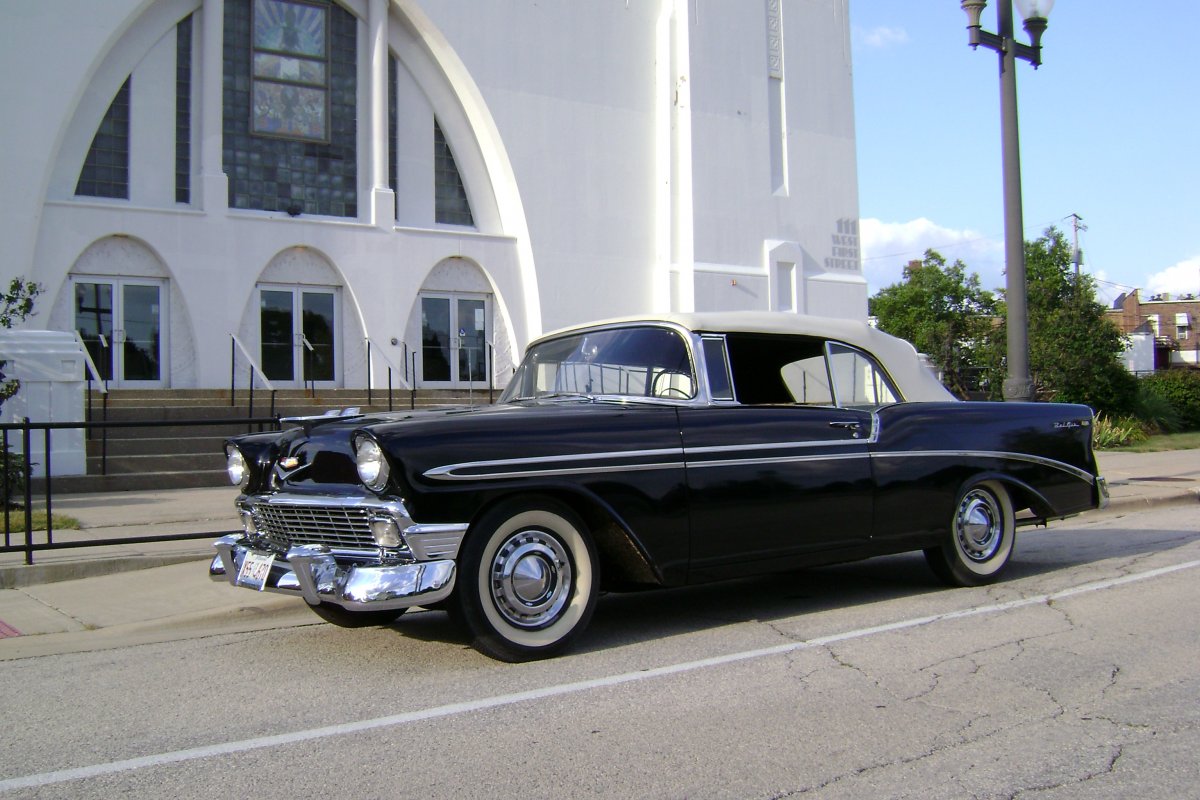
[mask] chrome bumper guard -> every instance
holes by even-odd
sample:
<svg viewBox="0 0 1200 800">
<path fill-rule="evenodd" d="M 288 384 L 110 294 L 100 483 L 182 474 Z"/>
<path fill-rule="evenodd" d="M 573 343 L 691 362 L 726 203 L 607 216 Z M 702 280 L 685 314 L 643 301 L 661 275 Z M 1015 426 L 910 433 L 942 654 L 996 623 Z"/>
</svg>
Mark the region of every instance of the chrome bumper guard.
<svg viewBox="0 0 1200 800">
<path fill-rule="evenodd" d="M 262 590 L 300 596 L 311 605 L 330 603 L 352 611 L 399 609 L 438 602 L 448 597 L 454 587 L 456 572 L 453 559 L 399 564 L 338 564 L 329 547 L 322 545 L 298 545 L 289 549 L 283 559 L 275 559 Z M 218 552 L 210 564 L 210 578 L 236 585 L 242 563 L 250 552 L 268 553 L 251 547 L 242 536 L 225 536 L 213 543 Z"/>
<path fill-rule="evenodd" d="M 401 502 L 361 496 L 296 495 L 282 492 L 239 497 L 236 503 L 246 532 L 223 537 L 213 543 L 217 553 L 210 565 L 210 578 L 240 587 L 301 596 L 311 605 L 330 603 L 352 611 L 400 609 L 439 602 L 449 596 L 455 585 L 457 551 L 467 528 L 465 524 L 414 524 Z M 268 575 L 257 575 L 252 586 L 238 580 L 244 563 L 251 553 L 264 558 L 251 566 L 265 567 L 265 557 L 273 557 Z"/>
<path fill-rule="evenodd" d="M 1103 509 L 1109 506 L 1110 502 L 1110 494 L 1106 478 L 1102 476 L 1097 476 L 1096 481 L 1098 500 L 1097 509 Z"/>
</svg>

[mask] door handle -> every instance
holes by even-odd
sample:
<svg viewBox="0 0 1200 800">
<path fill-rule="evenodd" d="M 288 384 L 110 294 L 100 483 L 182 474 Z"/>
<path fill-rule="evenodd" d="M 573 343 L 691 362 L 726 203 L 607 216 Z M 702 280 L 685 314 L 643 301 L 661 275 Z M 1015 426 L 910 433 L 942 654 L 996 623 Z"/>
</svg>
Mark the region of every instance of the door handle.
<svg viewBox="0 0 1200 800">
<path fill-rule="evenodd" d="M 830 427 L 846 429 L 851 432 L 852 438 L 860 438 L 861 434 L 861 423 L 853 421 L 832 421 L 828 423 Z"/>
</svg>

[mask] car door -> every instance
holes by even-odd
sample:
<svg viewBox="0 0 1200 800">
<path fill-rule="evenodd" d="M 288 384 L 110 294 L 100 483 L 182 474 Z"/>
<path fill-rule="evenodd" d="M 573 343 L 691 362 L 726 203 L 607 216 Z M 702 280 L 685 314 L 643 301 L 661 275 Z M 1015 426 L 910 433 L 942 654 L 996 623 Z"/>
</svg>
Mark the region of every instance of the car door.
<svg viewBox="0 0 1200 800">
<path fill-rule="evenodd" d="M 818 552 L 866 545 L 871 533 L 873 490 L 868 445 L 872 423 L 870 413 L 830 406 L 790 406 L 724 406 L 680 409 L 680 415 L 692 533 L 691 577 L 696 580 L 767 571 Z"/>
<path fill-rule="evenodd" d="M 869 448 L 877 433 L 875 410 L 900 398 L 879 364 L 865 352 L 838 342 L 811 337 L 758 334 L 727 334 L 701 337 L 710 405 L 680 409 L 692 535 L 691 577 L 695 580 L 766 571 L 826 558 L 869 545 L 873 534 L 874 478 Z"/>
</svg>

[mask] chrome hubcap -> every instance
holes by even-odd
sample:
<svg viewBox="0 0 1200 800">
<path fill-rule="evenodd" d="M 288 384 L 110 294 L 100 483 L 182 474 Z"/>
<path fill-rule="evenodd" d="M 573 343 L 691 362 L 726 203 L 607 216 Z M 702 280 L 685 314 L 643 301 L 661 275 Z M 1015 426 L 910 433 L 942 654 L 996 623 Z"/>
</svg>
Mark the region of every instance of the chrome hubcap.
<svg viewBox="0 0 1200 800">
<path fill-rule="evenodd" d="M 960 504 L 956 518 L 956 535 L 961 550 L 968 559 L 977 562 L 983 562 L 993 557 L 1001 545 L 1003 537 L 1003 516 L 996 500 L 990 493 L 976 489 L 967 493 Z"/>
<path fill-rule="evenodd" d="M 493 558 L 490 569 L 490 581 L 492 597 L 496 608 L 509 623 L 524 628 L 541 628 L 553 623 L 568 603 L 572 589 L 572 572 L 569 557 L 562 543 L 550 533 L 539 530 L 525 530 L 512 535 L 500 545 Z"/>
</svg>

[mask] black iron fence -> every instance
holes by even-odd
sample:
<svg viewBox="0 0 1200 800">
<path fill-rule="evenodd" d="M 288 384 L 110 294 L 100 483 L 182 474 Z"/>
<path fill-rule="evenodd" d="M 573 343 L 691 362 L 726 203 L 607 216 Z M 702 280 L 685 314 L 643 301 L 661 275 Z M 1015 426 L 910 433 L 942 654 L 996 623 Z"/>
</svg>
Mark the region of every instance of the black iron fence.
<svg viewBox="0 0 1200 800">
<path fill-rule="evenodd" d="M 206 532 L 66 541 L 55 541 L 53 519 L 53 487 L 55 478 L 53 460 L 53 431 L 83 430 L 87 439 L 96 431 L 101 432 L 100 474 L 107 474 L 107 432 L 115 428 L 221 427 L 231 431 L 244 429 L 279 430 L 282 422 L 278 416 L 257 418 L 246 418 L 134 421 L 70 422 L 32 422 L 27 418 L 19 423 L 0 424 L 0 503 L 3 509 L 3 543 L 0 553 L 24 552 L 26 564 L 34 564 L 34 552 L 75 548 L 210 538 L 220 536 L 223 532 Z M 34 530 L 35 499 L 45 511 L 45 529 Z M 30 457 L 35 436 L 41 438 L 41 462 L 36 465 Z M 13 453 L 13 437 L 19 437 L 20 453 Z M 34 478 L 34 467 L 41 467 L 42 477 Z M 15 518 L 20 518 L 20 523 L 14 528 Z"/>
</svg>

